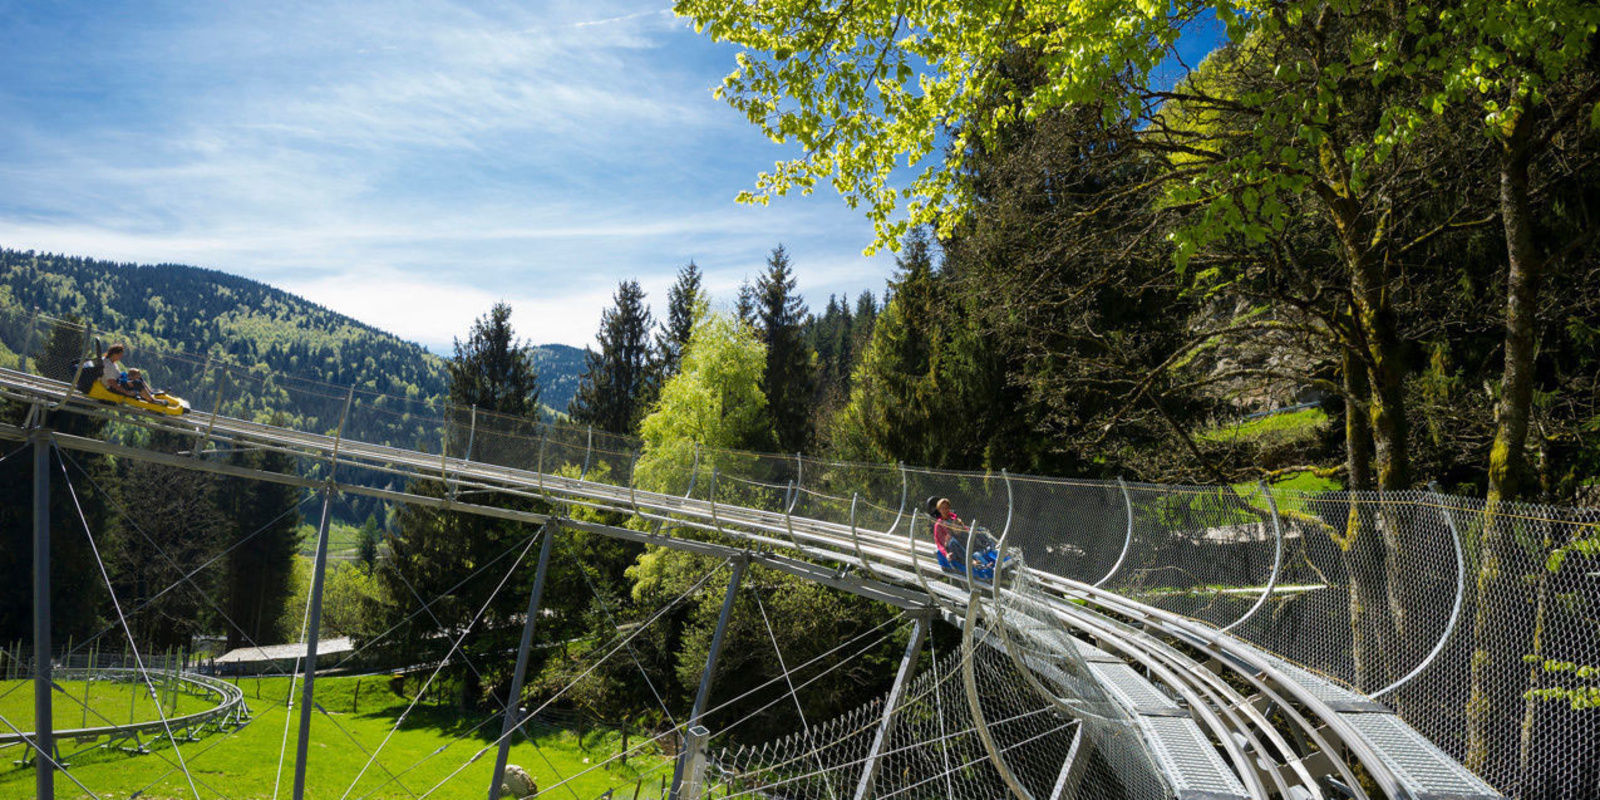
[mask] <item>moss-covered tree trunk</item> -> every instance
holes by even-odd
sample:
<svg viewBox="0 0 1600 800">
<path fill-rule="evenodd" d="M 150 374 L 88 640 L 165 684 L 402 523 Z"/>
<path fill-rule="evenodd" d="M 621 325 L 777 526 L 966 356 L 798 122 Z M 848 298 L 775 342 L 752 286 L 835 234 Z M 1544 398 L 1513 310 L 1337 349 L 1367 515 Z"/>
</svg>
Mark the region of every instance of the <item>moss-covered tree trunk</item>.
<svg viewBox="0 0 1600 800">
<path fill-rule="evenodd" d="M 1542 267 L 1533 234 L 1529 192 L 1529 123 L 1520 119 L 1507 138 L 1500 166 L 1500 210 L 1507 246 L 1507 300 L 1502 381 L 1496 412 L 1496 433 L 1490 457 L 1489 487 L 1478 573 L 1470 690 L 1467 711 L 1467 765 L 1493 780 L 1508 780 L 1519 761 L 1517 754 L 1523 739 L 1517 729 L 1523 714 L 1518 702 L 1528 677 L 1522 674 L 1522 656 L 1531 649 L 1527 621 L 1533 600 L 1526 579 L 1538 567 L 1519 535 L 1527 535 L 1520 520 L 1500 513 L 1502 504 L 1519 498 L 1529 484 L 1526 450 L 1534 378 L 1535 322 Z M 1515 793 L 1515 788 L 1503 785 L 1502 789 Z"/>
<path fill-rule="evenodd" d="M 1390 670 L 1387 648 L 1393 636 L 1392 620 L 1386 612 L 1387 600 L 1385 590 L 1386 554 L 1381 540 L 1371 524 L 1361 513 L 1361 505 L 1352 497 L 1342 535 L 1334 536 L 1349 579 L 1349 608 L 1355 681 L 1359 687 L 1376 688 L 1387 682 Z M 1347 348 L 1343 361 L 1343 380 L 1346 397 L 1345 417 L 1348 488 L 1354 492 L 1372 489 L 1372 430 L 1367 408 L 1368 388 L 1367 369 L 1359 354 Z"/>
</svg>

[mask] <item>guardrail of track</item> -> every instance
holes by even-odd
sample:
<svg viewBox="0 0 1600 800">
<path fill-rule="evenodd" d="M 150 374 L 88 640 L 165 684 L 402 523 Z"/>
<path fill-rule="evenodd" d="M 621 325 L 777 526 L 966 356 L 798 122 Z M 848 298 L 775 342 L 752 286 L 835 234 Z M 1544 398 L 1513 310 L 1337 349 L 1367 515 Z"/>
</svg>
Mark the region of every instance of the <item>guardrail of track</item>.
<svg viewBox="0 0 1600 800">
<path fill-rule="evenodd" d="M 1265 774 L 1278 794 L 1306 782 L 1305 752 L 1296 752 L 1259 709 L 1182 647 L 1191 647 L 1254 687 L 1260 696 L 1282 710 L 1300 739 L 1328 758 L 1351 796 L 1366 797 L 1352 765 L 1345 762 L 1340 751 L 1348 750 L 1388 798 L 1410 795 L 1382 749 L 1285 668 L 1231 636 L 1194 621 L 1051 573 L 1032 574 L 1056 596 L 1060 622 L 1112 646 L 1183 698 L 1210 731 L 1255 795 L 1269 792 L 1256 774 Z M 180 431 L 204 430 L 215 440 L 260 447 L 408 478 L 447 481 L 459 489 L 492 491 L 616 511 L 683 527 L 724 532 L 758 548 L 795 551 L 803 556 L 847 565 L 912 588 L 928 590 L 945 603 L 964 605 L 968 589 L 963 581 L 926 562 L 905 537 L 821 520 L 472 461 L 198 413 L 183 417 L 120 414 L 74 397 L 74 410 Z M 67 394 L 63 383 L 0 368 L 0 395 L 32 403 L 60 402 Z M 337 487 L 405 501 L 405 494 L 355 486 Z M 1165 637 L 1138 636 L 1129 622 Z M 1305 794 L 1320 796 L 1314 780 Z"/>
<path fill-rule="evenodd" d="M 214 696 L 218 701 L 208 709 L 179 716 L 135 722 L 53 730 L 57 740 L 73 739 L 83 741 L 109 737 L 123 737 L 147 733 L 164 735 L 169 730 L 176 736 L 215 722 L 222 726 L 244 719 L 248 713 L 243 691 L 227 681 L 197 673 L 183 672 L 172 673 L 162 672 L 158 675 L 164 680 L 175 680 L 193 689 L 190 693 Z M 134 668 L 68 668 L 53 671 L 57 680 L 112 680 L 118 683 L 143 684 L 146 673 Z M 0 734 L 0 747 L 31 742 L 32 731 Z"/>
</svg>

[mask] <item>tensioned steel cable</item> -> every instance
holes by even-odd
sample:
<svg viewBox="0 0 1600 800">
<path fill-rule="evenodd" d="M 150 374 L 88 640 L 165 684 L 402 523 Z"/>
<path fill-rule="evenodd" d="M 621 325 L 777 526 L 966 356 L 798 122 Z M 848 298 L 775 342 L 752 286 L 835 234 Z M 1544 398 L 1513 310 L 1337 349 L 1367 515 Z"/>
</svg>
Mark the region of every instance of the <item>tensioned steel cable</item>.
<svg viewBox="0 0 1600 800">
<path fill-rule="evenodd" d="M 822 775 L 843 768 L 864 765 L 869 759 L 864 757 L 840 762 L 814 772 L 804 773 L 765 783 L 755 789 L 729 794 L 724 797 L 733 798 L 770 790 L 774 787 Z M 906 752 L 931 744 L 975 733 L 978 729 L 974 726 L 961 731 L 934 739 L 920 741 L 904 747 L 882 751 L 879 757 Z M 1078 720 L 1069 720 L 1059 725 L 1042 731 L 1003 748 L 1001 752 L 1011 751 L 1077 724 Z M 880 798 L 891 797 L 942 777 L 935 775 L 888 793 L 874 796 Z M 1049 711 L 1045 707 L 998 720 L 994 724 L 1003 724 L 1028 718 Z M 952 771 L 957 773 L 975 765 L 990 761 L 990 757 L 986 754 L 955 766 Z M 800 759 L 796 758 L 772 766 L 770 770 Z M 757 775 L 763 770 L 756 770 Z"/>
<path fill-rule="evenodd" d="M 795 671 L 805 668 L 896 621 L 903 619 L 903 613 L 840 644 L 796 667 Z M 869 651 L 887 639 L 887 635 L 878 638 L 797 687 L 803 688 Z M 717 705 L 707 709 L 702 716 L 707 716 L 741 701 L 782 680 L 781 676 L 771 679 Z M 646 747 L 650 739 L 626 751 L 620 752 L 567 779 L 573 780 Z M 780 696 L 720 730 L 724 732 L 730 730 L 759 715 L 771 706 L 783 701 L 784 697 Z M 557 788 L 554 784 L 541 792 Z M 422 798 L 428 797 L 432 790 Z"/>
<path fill-rule="evenodd" d="M 435 625 L 442 629 L 448 627 L 431 611 L 431 604 L 424 600 L 411 582 L 407 579 L 402 571 L 396 570 L 393 574 L 401 579 L 412 596 L 423 608 Z M 487 683 L 482 673 L 477 667 L 469 654 L 463 651 L 461 655 L 461 660 L 478 680 L 483 683 Z M 542 750 L 537 750 L 541 758 L 558 779 L 562 777 L 560 769 L 545 755 Z M 503 711 L 508 707 L 492 692 L 490 696 L 495 705 Z M 574 800 L 581 800 L 574 791 Z M 385 767 L 385 772 L 394 777 Z M 406 790 L 415 798 L 416 794 Z M 541 532 L 547 529 L 541 526 Z"/>
<path fill-rule="evenodd" d="M 803 734 L 809 738 L 811 730 L 794 684 L 790 678 L 791 674 L 786 664 L 774 631 L 771 625 L 759 592 L 754 593 L 762 620 L 777 659 L 788 689 L 789 696 L 793 699 Z M 831 784 L 825 784 L 831 799 L 836 797 Z M 820 756 L 813 751 L 818 768 L 823 767 Z"/>
<path fill-rule="evenodd" d="M 563 546 L 567 556 L 578 564 L 578 572 L 599 604 L 609 623 L 615 628 L 620 627 L 601 593 L 590 578 L 585 564 L 572 552 L 570 543 L 563 539 Z M 677 722 L 641 662 L 631 643 L 627 648 L 630 656 L 656 701 L 666 715 L 673 728 L 677 728 Z"/>
<path fill-rule="evenodd" d="M 703 587 L 726 564 L 718 564 L 684 592 L 672 601 L 656 611 L 654 615 L 629 634 L 623 641 L 624 645 L 641 634 L 680 603 Z M 519 716 L 519 720 L 513 731 L 521 728 L 526 722 L 568 691 L 621 648 L 621 644 L 605 654 L 586 670 L 534 710 Z M 491 748 L 496 747 L 510 734 L 504 734 L 481 749 L 471 758 L 422 795 L 426 798 L 452 779 Z M 402 775 L 419 765 L 446 748 L 474 733 L 485 724 L 497 717 L 491 716 L 469 731 L 403 771 Z M 568 778 L 573 779 L 592 770 L 590 769 Z M 649 744 L 647 739 L 643 745 L 635 746 L 634 751 Z"/>
<path fill-rule="evenodd" d="M 181 584 L 187 582 L 196 590 L 227 624 L 247 639 L 252 647 L 261 650 L 260 645 L 230 616 L 223 610 L 210 593 L 193 580 L 193 576 L 199 573 L 298 509 L 298 504 L 280 513 L 277 517 L 188 573 L 182 573 L 182 568 L 174 557 L 133 520 L 133 515 L 109 493 L 99 486 L 82 466 L 65 453 L 61 453 L 63 459 L 69 462 L 88 479 L 91 486 L 121 513 L 125 524 L 143 537 L 146 542 L 181 575 L 178 581 L 172 583 L 131 611 L 129 615 L 135 615 Z M 102 631 L 69 651 L 68 656 L 77 652 L 106 631 Z"/>
<path fill-rule="evenodd" d="M 65 463 L 60 457 L 59 448 L 51 448 L 57 452 L 63 478 L 66 482 L 72 500 L 106 586 L 122 627 L 125 632 L 139 670 L 151 695 L 155 696 L 156 692 L 128 624 L 85 515 Z M 156 702 L 155 706 L 164 730 L 188 782 L 195 799 L 201 799 L 193 776 L 189 770 L 160 703 Z M 216 792 L 214 787 L 207 786 L 209 790 Z M 227 797 L 223 793 L 217 792 L 220 797 Z"/>
<path fill-rule="evenodd" d="M 0 721 L 15 734 L 22 737 L 25 742 L 33 749 L 37 758 L 41 758 L 53 766 L 58 773 L 64 775 L 92 798 L 99 800 L 99 796 L 82 783 L 62 764 L 49 754 L 44 753 L 37 743 L 36 739 L 31 740 L 26 737 L 29 732 L 20 731 L 9 719 L 0 713 Z"/>
<path fill-rule="evenodd" d="M 976 731 L 975 727 L 949 734 L 944 733 L 944 715 L 939 701 L 941 696 L 940 689 L 946 682 L 955 679 L 950 677 L 935 678 L 926 691 L 908 695 L 901 703 L 902 708 L 913 706 L 931 694 L 939 710 L 936 714 L 940 725 L 940 736 L 928 741 L 942 741 Z M 859 727 L 843 732 L 846 737 L 874 729 L 881 721 L 875 718 Z M 1036 709 L 997 722 L 999 724 L 1033 716 L 1039 713 L 1043 709 Z M 799 760 L 807 754 L 802 754 L 784 762 L 768 766 L 769 769 Z M 932 651 L 933 643 L 930 635 L 928 644 L 934 664 L 938 663 L 936 651 Z M 892 748 L 879 754 L 883 755 L 900 752 L 910 748 Z M 948 754 L 941 750 L 947 772 L 951 769 L 948 760 Z M 967 656 L 964 652 L 961 657 L 961 663 L 965 662 Z M 954 796 L 952 787 L 947 787 L 950 796 Z"/>
<path fill-rule="evenodd" d="M 461 633 L 425 683 L 395 722 L 388 733 L 341 796 L 339 800 L 345 800 L 389 742 L 455 653 L 460 648 L 479 620 L 496 598 L 522 562 L 534 542 L 531 538 L 527 545 Z M 546 529 L 541 535 L 550 535 Z"/>
<path fill-rule="evenodd" d="M 390 634 L 430 608 L 433 604 L 446 597 L 452 595 L 455 591 L 481 575 L 520 546 L 530 543 L 533 538 L 538 535 L 536 531 L 520 541 L 514 541 L 493 558 L 489 560 L 452 586 L 440 593 L 432 600 L 425 602 L 422 607 L 412 612 L 372 638 L 333 665 L 328 669 L 336 669 L 373 645 L 386 640 Z"/>
</svg>

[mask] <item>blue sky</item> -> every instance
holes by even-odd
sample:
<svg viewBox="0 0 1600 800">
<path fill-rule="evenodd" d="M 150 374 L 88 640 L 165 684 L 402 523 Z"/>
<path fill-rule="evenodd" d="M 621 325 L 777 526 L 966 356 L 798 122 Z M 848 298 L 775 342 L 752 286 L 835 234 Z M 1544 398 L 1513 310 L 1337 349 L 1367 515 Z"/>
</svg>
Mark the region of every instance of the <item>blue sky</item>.
<svg viewBox="0 0 1600 800">
<path fill-rule="evenodd" d="M 0 245 L 142 263 L 188 263 L 260 279 L 448 354 L 451 342 L 496 300 L 512 302 L 518 332 L 537 343 L 588 344 L 619 280 L 639 279 L 659 313 L 677 268 L 693 258 L 705 271 L 714 303 L 730 304 L 741 281 L 756 275 L 774 244 L 787 245 L 806 301 L 819 311 L 831 293 L 881 292 L 894 264 L 891 254 L 863 258 L 871 225 L 829 191 L 775 200 L 769 207 L 739 206 L 732 198 L 786 153 L 709 92 L 732 67 L 735 50 L 695 34 L 662 3 L 645 0 L 461 4 L 447 0 L 159 2 L 0 2 Z M 1193 64 L 1211 45 L 1187 36 L 1182 49 Z"/>
<path fill-rule="evenodd" d="M 536 342 L 588 343 L 619 279 L 638 278 L 659 310 L 676 269 L 692 257 L 706 272 L 714 300 L 727 302 L 779 241 L 788 246 L 807 302 L 820 309 L 830 293 L 881 292 L 894 263 L 890 256 L 862 257 L 871 226 L 831 194 L 783 199 L 766 208 L 738 206 L 731 198 L 784 153 L 709 92 L 732 66 L 733 51 L 693 33 L 660 2 L 465 4 L 428 0 L 364 3 L 275 1 L 215 3 L 0 3 L 0 231 L 0 245 L 144 263 L 173 262 L 209 267 L 265 281 L 442 351 L 497 299 L 510 301 L 519 333 Z"/>
</svg>

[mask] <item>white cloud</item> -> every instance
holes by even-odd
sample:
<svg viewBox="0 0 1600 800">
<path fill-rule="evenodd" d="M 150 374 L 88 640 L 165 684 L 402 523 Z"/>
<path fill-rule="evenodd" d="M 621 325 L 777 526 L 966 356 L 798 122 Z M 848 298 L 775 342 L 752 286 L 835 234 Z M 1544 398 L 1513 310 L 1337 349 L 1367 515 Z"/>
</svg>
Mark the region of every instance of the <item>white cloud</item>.
<svg viewBox="0 0 1600 800">
<path fill-rule="evenodd" d="M 860 258 L 871 226 L 832 198 L 789 198 L 765 208 L 737 207 L 730 199 L 775 158 L 772 145 L 708 93 L 732 64 L 729 51 L 689 32 L 657 2 L 591 2 L 483 9 L 437 0 L 401 2 L 249 2 L 178 7 L 162 19 L 139 5 L 120 15 L 141 21 L 125 26 L 110 12 L 45 31 L 0 57 L 0 113 L 9 121 L 0 134 L 0 244 L 125 261 L 190 263 L 264 280 L 438 350 L 499 298 L 513 303 L 518 331 L 537 342 L 588 343 L 619 279 L 639 278 L 660 314 L 676 268 L 694 257 L 706 271 L 708 288 L 729 300 L 741 279 L 756 276 L 773 244 L 789 244 L 802 290 L 815 309 L 834 291 L 880 290 L 892 260 Z"/>
</svg>

